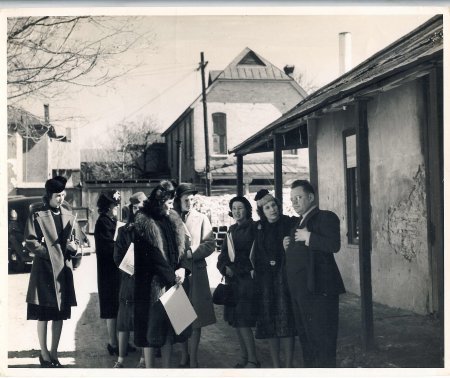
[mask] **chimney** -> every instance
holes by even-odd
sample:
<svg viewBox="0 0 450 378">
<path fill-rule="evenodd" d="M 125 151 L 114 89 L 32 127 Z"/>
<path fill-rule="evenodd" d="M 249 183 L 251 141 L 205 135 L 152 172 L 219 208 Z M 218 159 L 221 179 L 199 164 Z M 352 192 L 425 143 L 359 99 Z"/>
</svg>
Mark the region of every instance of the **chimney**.
<svg viewBox="0 0 450 378">
<path fill-rule="evenodd" d="M 352 68 L 352 52 L 351 37 L 351 33 L 347 32 L 340 32 L 339 35 L 339 75 L 341 75 L 348 71 Z"/>
<path fill-rule="evenodd" d="M 49 124 L 49 104 L 44 104 L 44 119 L 46 124 Z"/>
</svg>

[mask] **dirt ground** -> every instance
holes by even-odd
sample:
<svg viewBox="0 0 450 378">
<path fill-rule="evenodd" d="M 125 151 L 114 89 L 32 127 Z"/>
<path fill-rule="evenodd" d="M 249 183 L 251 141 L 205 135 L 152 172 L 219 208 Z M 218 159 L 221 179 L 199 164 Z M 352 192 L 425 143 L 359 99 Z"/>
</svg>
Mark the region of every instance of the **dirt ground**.
<svg viewBox="0 0 450 378">
<path fill-rule="evenodd" d="M 438 320 L 433 318 L 374 304 L 375 349 L 365 353 L 361 346 L 360 303 L 358 295 L 346 294 L 340 297 L 340 324 L 338 342 L 337 359 L 339 368 L 374 368 L 443 368 L 440 349 L 441 338 Z M 60 346 L 60 362 L 67 367 L 91 369 L 110 368 L 114 365 L 115 357 L 109 355 L 106 349 L 107 337 L 106 322 L 99 318 L 98 299 L 96 279 L 96 257 L 94 253 L 84 257 L 81 265 L 74 274 L 78 304 L 72 311 L 72 318 L 64 323 Z M 30 273 L 8 274 L 8 358 L 7 363 L 9 368 L 5 375 L 23 374 L 24 370 L 19 368 L 31 368 L 30 372 L 39 367 L 38 357 L 39 351 L 35 321 L 27 321 L 25 298 L 29 276 Z M 233 367 L 239 358 L 239 346 L 234 330 L 223 321 L 223 310 L 221 306 L 215 306 L 217 323 L 203 329 L 199 354 L 199 368 L 220 369 L 228 369 Z M 257 354 L 263 368 L 271 367 L 267 342 L 263 340 L 256 340 Z M 220 275 L 215 267 L 218 253 L 214 253 L 208 259 L 208 271 L 211 287 L 214 288 L 220 280 Z M 125 368 L 135 368 L 139 358 L 139 352 L 133 352 L 125 360 Z M 294 368 L 302 368 L 301 349 L 296 340 Z M 172 366 L 177 368 L 180 354 L 176 345 Z M 442 369 L 432 370 L 443 374 Z"/>
</svg>

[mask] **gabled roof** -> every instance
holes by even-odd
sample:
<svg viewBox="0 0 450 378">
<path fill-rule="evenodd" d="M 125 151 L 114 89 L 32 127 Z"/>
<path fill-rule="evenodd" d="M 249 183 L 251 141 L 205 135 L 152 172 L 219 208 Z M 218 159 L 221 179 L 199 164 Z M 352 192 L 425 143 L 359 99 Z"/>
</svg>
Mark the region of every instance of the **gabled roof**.
<svg viewBox="0 0 450 378">
<path fill-rule="evenodd" d="M 443 47 L 443 15 L 437 15 L 409 33 L 372 56 L 348 72 L 321 88 L 304 99 L 292 109 L 270 124 L 228 152 L 238 154 L 245 154 L 250 153 L 268 141 L 276 130 L 294 121 L 307 116 L 334 104 L 344 105 L 355 101 L 355 96 L 365 96 L 385 90 L 383 80 L 404 75 L 404 80 L 411 79 L 405 75 L 411 70 L 429 61 L 442 59 Z M 402 83 L 401 78 L 397 84 Z"/>
<path fill-rule="evenodd" d="M 247 47 L 223 70 L 216 70 L 210 71 L 208 85 L 205 91 L 207 95 L 218 82 L 232 80 L 271 80 L 282 81 L 291 83 L 300 94 L 304 97 L 307 95 L 306 91 L 292 78 L 279 69 L 271 63 Z M 180 120 L 184 118 L 201 98 L 201 93 L 166 130 L 162 133 L 162 137 L 166 135 L 177 125 Z"/>
<path fill-rule="evenodd" d="M 50 138 L 58 138 L 56 131 L 54 126 L 49 123 L 46 123 L 44 119 L 40 118 L 29 112 L 19 107 L 8 105 L 7 108 L 7 114 L 8 130 L 10 130 L 19 133 L 22 137 L 26 137 L 26 132 L 30 132 L 29 136 L 35 138 L 40 138 L 47 133 Z"/>
</svg>

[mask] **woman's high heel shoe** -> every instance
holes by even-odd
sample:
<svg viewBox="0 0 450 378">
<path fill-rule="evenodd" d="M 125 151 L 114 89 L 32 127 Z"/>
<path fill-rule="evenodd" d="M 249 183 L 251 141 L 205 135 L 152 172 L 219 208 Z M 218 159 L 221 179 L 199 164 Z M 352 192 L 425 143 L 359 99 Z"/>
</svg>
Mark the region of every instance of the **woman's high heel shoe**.
<svg viewBox="0 0 450 378">
<path fill-rule="evenodd" d="M 42 369 L 43 368 L 52 368 L 54 367 L 51 361 L 47 361 L 43 359 L 42 355 L 40 353 L 39 357 L 39 361 Z"/>
<path fill-rule="evenodd" d="M 108 342 L 107 347 L 107 349 L 109 353 L 111 356 L 116 355 L 120 354 L 119 353 L 118 348 L 117 346 L 111 346 Z"/>
</svg>

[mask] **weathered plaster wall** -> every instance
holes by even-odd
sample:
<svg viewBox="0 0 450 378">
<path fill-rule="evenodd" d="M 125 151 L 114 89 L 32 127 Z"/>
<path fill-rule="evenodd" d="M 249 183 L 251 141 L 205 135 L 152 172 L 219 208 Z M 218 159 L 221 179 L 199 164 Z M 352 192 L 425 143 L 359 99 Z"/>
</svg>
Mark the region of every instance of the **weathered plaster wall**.
<svg viewBox="0 0 450 378">
<path fill-rule="evenodd" d="M 42 138 L 23 156 L 24 172 L 23 182 L 34 183 L 44 183 L 48 178 L 48 139 L 46 136 Z"/>
<path fill-rule="evenodd" d="M 430 285 L 429 260 L 427 242 L 426 197 L 424 161 L 421 142 L 422 138 L 421 129 L 424 122 L 424 101 L 420 82 L 411 82 L 376 98 L 368 104 L 369 136 L 371 167 L 372 227 L 372 283 L 374 299 L 391 306 L 410 309 L 419 313 L 427 313 Z"/>
<path fill-rule="evenodd" d="M 342 275 L 347 291 L 360 294 L 359 281 L 359 265 L 358 246 L 350 245 L 347 238 L 347 217 L 345 187 L 344 155 L 342 131 L 356 127 L 355 123 L 355 107 L 348 107 L 347 110 L 334 113 L 320 119 L 318 123 L 317 143 L 318 173 L 318 181 L 320 201 L 320 207 L 334 212 L 339 216 L 341 223 L 341 249 L 335 256 L 338 265 Z"/>
</svg>

